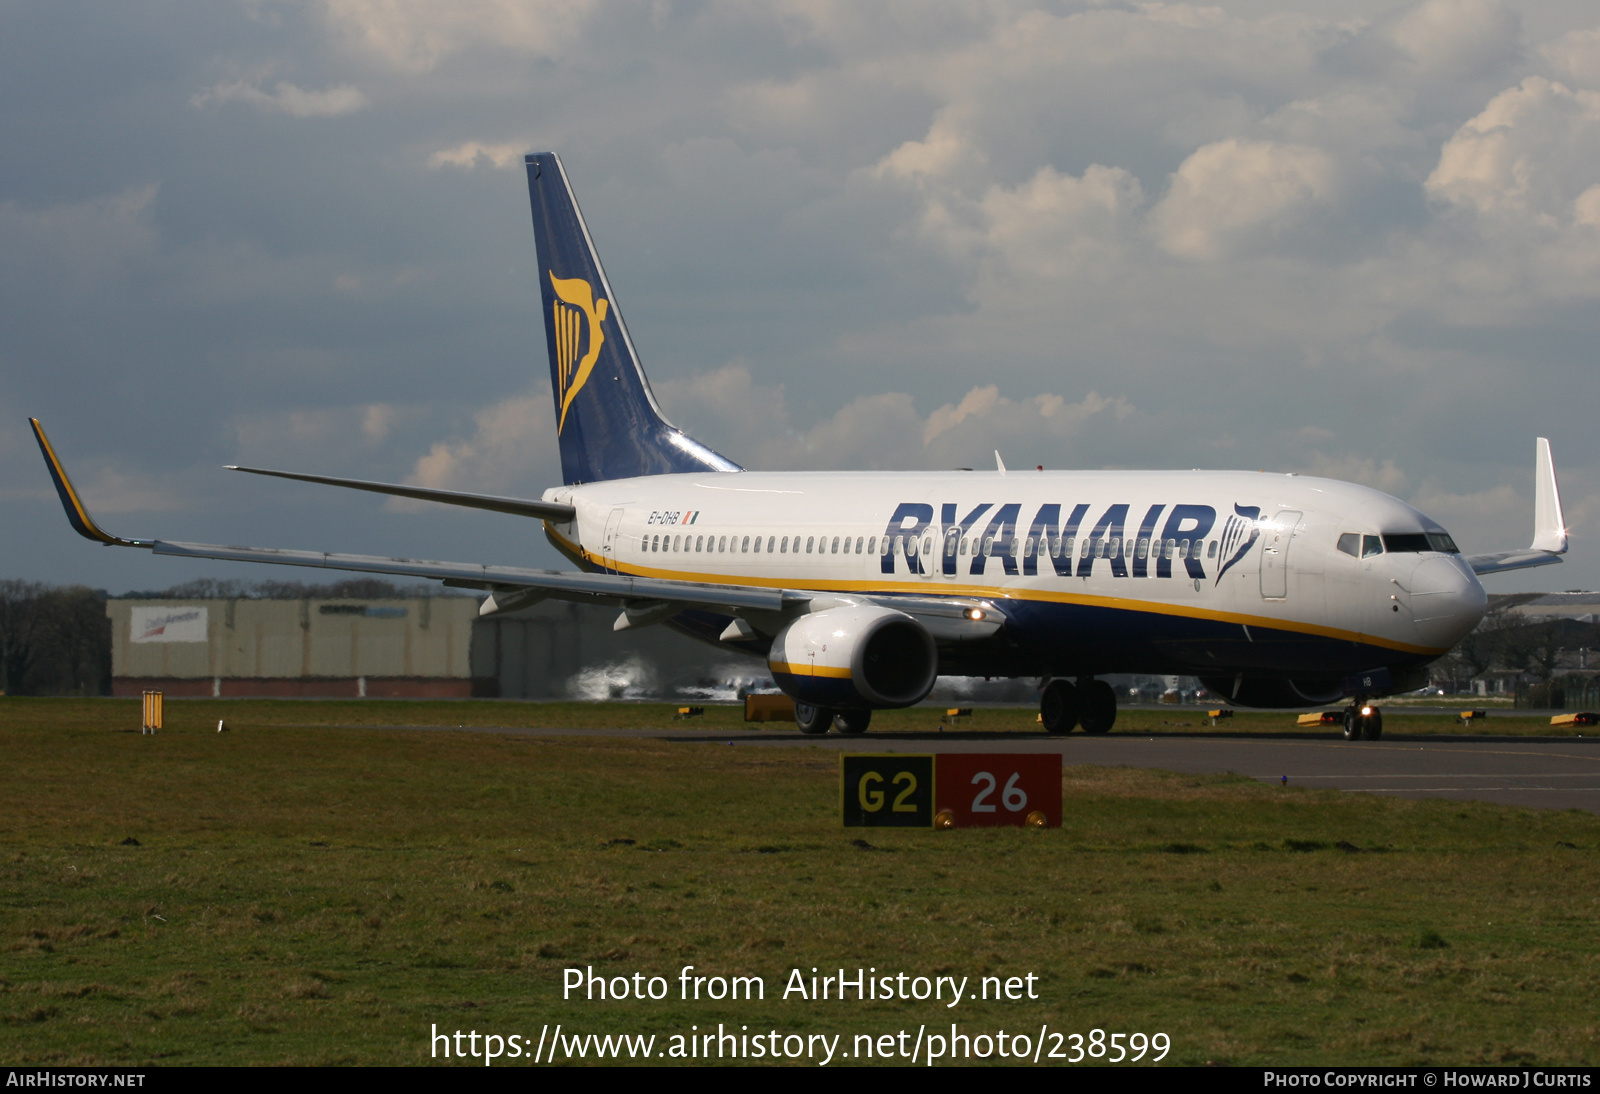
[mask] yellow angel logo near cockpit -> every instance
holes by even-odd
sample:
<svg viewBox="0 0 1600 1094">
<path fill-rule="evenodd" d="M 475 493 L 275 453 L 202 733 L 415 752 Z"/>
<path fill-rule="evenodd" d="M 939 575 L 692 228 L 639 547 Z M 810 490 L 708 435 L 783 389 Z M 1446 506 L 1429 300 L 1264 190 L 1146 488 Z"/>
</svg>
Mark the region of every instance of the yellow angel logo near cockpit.
<svg viewBox="0 0 1600 1094">
<path fill-rule="evenodd" d="M 552 302 L 560 409 L 558 421 L 558 435 L 562 431 L 570 404 L 589 378 L 604 343 L 603 323 L 608 313 L 608 300 L 594 298 L 592 284 L 580 278 L 560 279 L 550 272 L 550 281 L 558 299 Z"/>
</svg>

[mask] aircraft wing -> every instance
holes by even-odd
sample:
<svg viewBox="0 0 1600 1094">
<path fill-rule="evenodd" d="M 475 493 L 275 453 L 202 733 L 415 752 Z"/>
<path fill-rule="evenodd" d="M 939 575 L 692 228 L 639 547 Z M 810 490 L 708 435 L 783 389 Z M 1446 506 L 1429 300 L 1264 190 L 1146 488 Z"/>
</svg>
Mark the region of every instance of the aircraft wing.
<svg viewBox="0 0 1600 1094">
<path fill-rule="evenodd" d="M 268 563 L 441 580 L 455 587 L 476 588 L 498 594 L 536 592 L 552 598 L 620 603 L 646 601 L 776 612 L 811 600 L 811 594 L 798 591 L 744 586 L 705 584 L 613 574 L 530 569 L 476 564 L 306 551 L 158 541 L 138 541 L 158 555 Z"/>
<path fill-rule="evenodd" d="M 1539 550 L 1523 549 L 1517 550 L 1465 556 L 1465 560 L 1477 575 L 1484 575 L 1559 563 L 1563 560 L 1558 554 Z"/>
<path fill-rule="evenodd" d="M 373 556 L 121 538 L 105 531 L 92 519 L 36 418 L 29 420 L 72 527 L 85 537 L 107 545 L 141 547 L 161 555 L 281 564 L 441 580 L 451 585 L 490 591 L 483 612 L 511 610 L 545 597 L 637 605 L 642 602 L 779 612 L 806 604 L 813 597 L 807 592 L 745 586 L 710 584 L 634 577 L 616 574 L 543 570 Z M 455 504 L 474 504 L 449 498 L 426 496 L 438 492 L 277 472 L 281 476 L 394 493 Z M 512 503 L 522 507 L 474 506 L 570 520 L 573 511 L 568 506 L 465 495 L 468 499 Z"/>
<path fill-rule="evenodd" d="M 1568 548 L 1568 538 L 1548 439 L 1540 437 L 1536 442 L 1535 526 L 1532 544 L 1525 549 L 1464 556 L 1476 574 L 1483 575 L 1558 563 Z"/>
</svg>

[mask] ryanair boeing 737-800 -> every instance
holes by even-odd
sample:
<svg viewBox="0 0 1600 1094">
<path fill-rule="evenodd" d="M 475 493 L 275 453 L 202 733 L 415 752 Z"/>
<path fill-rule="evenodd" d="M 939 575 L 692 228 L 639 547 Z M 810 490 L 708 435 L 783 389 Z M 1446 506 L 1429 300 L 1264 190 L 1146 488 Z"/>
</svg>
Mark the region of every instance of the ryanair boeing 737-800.
<svg viewBox="0 0 1600 1094">
<path fill-rule="evenodd" d="M 74 529 L 93 540 L 176 556 L 275 563 L 428 578 L 486 592 L 482 614 L 513 611 L 549 597 L 616 605 L 618 630 L 662 623 L 707 642 L 765 658 L 779 687 L 794 697 L 801 731 L 860 733 L 875 709 L 909 706 L 926 698 L 940 674 L 1042 678 L 1041 717 L 1046 731 L 1104 733 L 1116 719 L 1116 695 L 1101 677 L 1111 673 L 1193 674 L 1227 702 L 1292 707 L 1346 702 L 1346 737 L 1376 739 L 1383 723 L 1371 700 L 1423 685 L 1426 667 L 1474 628 L 1486 608 L 1481 574 L 1558 562 L 1568 546 L 1548 441 L 1536 442 L 1535 538 L 1527 550 L 1463 556 L 1444 528 L 1411 506 L 1371 488 L 1319 478 L 1237 471 L 1059 471 L 996 472 L 778 473 L 747 471 L 671 426 L 657 406 L 558 157 L 547 153 L 526 157 L 564 485 L 531 501 L 251 468 L 237 470 L 532 517 L 578 570 L 562 571 L 118 538 L 92 520 L 36 420 L 34 431 Z"/>
</svg>

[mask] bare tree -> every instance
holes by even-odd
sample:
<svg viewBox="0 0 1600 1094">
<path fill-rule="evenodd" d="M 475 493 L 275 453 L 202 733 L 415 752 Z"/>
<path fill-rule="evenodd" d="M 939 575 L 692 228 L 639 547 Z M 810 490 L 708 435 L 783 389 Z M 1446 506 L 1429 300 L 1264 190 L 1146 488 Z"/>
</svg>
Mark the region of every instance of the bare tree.
<svg viewBox="0 0 1600 1094">
<path fill-rule="evenodd" d="M 9 580 L 0 582 L 0 693 L 36 695 L 59 694 L 106 694 L 110 684 L 110 625 L 105 612 L 106 593 L 81 586 L 54 588 L 34 583 Z"/>
</svg>

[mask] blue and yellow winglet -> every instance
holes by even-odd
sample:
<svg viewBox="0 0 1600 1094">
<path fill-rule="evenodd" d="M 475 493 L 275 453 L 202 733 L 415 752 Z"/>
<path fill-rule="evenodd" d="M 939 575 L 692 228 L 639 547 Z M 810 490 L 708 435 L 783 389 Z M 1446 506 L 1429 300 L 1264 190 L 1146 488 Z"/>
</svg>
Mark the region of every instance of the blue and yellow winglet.
<svg viewBox="0 0 1600 1094">
<path fill-rule="evenodd" d="M 88 512 L 61 464 L 37 419 L 31 417 L 29 421 L 71 525 L 81 536 L 108 545 L 150 547 L 153 542 L 123 539 L 109 534 L 98 526 Z"/>
</svg>

